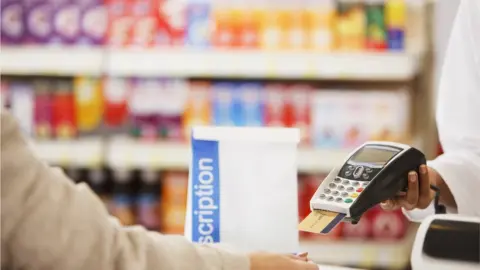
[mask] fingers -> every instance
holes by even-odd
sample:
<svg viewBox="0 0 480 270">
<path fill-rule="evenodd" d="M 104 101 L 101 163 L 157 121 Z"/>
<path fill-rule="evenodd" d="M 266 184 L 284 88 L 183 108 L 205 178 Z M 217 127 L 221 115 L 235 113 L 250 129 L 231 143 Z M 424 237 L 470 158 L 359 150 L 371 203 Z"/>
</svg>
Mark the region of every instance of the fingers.
<svg viewBox="0 0 480 270">
<path fill-rule="evenodd" d="M 297 255 L 293 254 L 288 254 L 287 256 L 292 259 L 295 260 L 297 260 L 307 262 L 308 260 L 308 253 L 304 252 L 306 253 L 295 254 Z"/>
<path fill-rule="evenodd" d="M 380 204 L 383 209 L 385 210 L 392 211 L 398 209 L 400 207 L 397 202 L 396 200 L 386 200 Z"/>
<path fill-rule="evenodd" d="M 419 191 L 418 176 L 416 172 L 410 172 L 408 175 L 408 190 L 404 200 L 401 200 L 401 206 L 403 207 L 407 210 L 411 210 L 415 208 L 418 202 L 419 196 Z"/>
<path fill-rule="evenodd" d="M 420 174 L 419 179 L 419 184 L 420 188 L 419 193 L 419 199 L 417 203 L 417 207 L 421 209 L 426 209 L 429 205 L 431 200 L 430 197 L 431 190 L 430 189 L 430 181 L 428 171 L 428 169 L 426 165 L 421 165 L 419 170 Z"/>
</svg>

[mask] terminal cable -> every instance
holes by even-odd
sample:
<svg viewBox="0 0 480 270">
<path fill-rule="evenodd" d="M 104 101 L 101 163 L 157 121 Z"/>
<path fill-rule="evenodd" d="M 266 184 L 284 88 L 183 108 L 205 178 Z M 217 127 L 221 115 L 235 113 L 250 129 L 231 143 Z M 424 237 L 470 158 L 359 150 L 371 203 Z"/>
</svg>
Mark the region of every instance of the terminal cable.
<svg viewBox="0 0 480 270">
<path fill-rule="evenodd" d="M 439 201 L 440 197 L 440 188 L 434 185 L 430 185 L 430 189 L 431 189 L 436 192 L 435 193 L 434 202 L 435 214 L 446 214 L 446 208 L 442 203 L 441 205 Z"/>
</svg>

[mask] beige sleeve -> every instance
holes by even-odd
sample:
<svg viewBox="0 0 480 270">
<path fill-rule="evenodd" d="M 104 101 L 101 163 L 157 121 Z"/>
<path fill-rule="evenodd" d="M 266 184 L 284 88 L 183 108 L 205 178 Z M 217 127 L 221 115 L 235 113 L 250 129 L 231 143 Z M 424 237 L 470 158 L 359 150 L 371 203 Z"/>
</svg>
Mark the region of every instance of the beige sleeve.
<svg viewBox="0 0 480 270">
<path fill-rule="evenodd" d="M 85 184 L 76 185 L 62 173 L 56 171 L 40 161 L 29 148 L 27 142 L 22 136 L 18 125 L 12 116 L 3 109 L 1 116 L 1 232 L 2 266 L 11 269 L 47 269 L 51 270 L 100 269 L 151 270 L 224 269 L 249 270 L 249 261 L 247 256 L 229 252 L 208 246 L 194 245 L 181 236 L 169 236 L 147 231 L 140 227 L 123 227 L 112 221 L 100 199 Z"/>
</svg>

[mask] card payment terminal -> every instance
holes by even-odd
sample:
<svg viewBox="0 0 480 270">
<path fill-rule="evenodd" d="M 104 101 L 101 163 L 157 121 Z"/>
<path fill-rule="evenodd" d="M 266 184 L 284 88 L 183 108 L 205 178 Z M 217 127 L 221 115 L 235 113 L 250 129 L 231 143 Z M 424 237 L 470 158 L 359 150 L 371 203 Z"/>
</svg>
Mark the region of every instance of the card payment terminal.
<svg viewBox="0 0 480 270">
<path fill-rule="evenodd" d="M 342 166 L 331 171 L 316 191 L 310 202 L 310 207 L 312 211 L 317 210 L 324 210 L 342 214 L 343 220 L 348 222 L 357 223 L 364 212 L 376 205 L 390 198 L 394 198 L 399 191 L 406 191 L 408 183 L 408 173 L 413 170 L 418 172 L 419 166 L 426 163 L 426 158 L 422 152 L 410 146 L 404 144 L 389 142 L 371 141 L 360 146 L 349 155 Z"/>
</svg>

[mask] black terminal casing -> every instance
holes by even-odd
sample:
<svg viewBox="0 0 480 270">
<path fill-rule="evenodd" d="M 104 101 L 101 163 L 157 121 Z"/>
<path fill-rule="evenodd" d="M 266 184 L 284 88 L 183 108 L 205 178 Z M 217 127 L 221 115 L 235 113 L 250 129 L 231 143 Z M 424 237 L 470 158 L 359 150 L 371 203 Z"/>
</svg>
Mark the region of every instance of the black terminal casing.
<svg viewBox="0 0 480 270">
<path fill-rule="evenodd" d="M 386 166 L 379 170 L 374 177 L 356 200 L 350 208 L 351 223 L 357 223 L 363 213 L 378 204 L 384 201 L 395 197 L 399 191 L 406 191 L 408 186 L 408 173 L 411 171 L 415 171 L 419 174 L 419 168 L 422 164 L 426 164 L 426 159 L 424 154 L 416 148 L 412 147 L 397 154 L 386 164 Z M 341 175 L 344 168 L 343 168 L 340 173 Z"/>
</svg>

